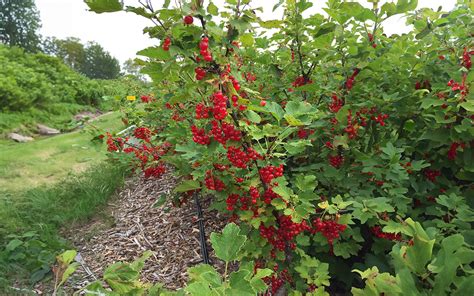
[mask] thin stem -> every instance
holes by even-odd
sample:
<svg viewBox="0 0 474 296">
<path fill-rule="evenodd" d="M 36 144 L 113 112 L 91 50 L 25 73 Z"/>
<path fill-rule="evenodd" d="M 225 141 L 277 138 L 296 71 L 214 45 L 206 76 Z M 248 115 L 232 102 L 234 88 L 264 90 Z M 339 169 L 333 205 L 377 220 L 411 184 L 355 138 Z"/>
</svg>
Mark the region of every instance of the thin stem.
<svg viewBox="0 0 474 296">
<path fill-rule="evenodd" d="M 226 260 L 225 264 L 224 279 L 227 279 L 228 266 L 228 262 Z"/>
</svg>

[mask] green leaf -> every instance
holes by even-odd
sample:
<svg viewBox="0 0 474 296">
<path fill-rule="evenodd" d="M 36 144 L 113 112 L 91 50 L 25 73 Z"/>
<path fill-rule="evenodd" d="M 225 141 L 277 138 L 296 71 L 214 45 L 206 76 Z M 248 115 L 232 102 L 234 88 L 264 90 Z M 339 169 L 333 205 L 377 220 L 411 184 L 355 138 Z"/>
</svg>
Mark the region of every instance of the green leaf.
<svg viewBox="0 0 474 296">
<path fill-rule="evenodd" d="M 210 237 L 211 243 L 215 252 L 217 257 L 225 262 L 229 262 L 237 259 L 240 250 L 246 241 L 246 237 L 244 235 L 240 235 L 240 228 L 234 223 L 230 223 L 223 229 L 222 234 L 212 233 Z"/>
<path fill-rule="evenodd" d="M 358 252 L 361 248 L 361 246 L 352 241 L 350 242 L 339 242 L 335 243 L 333 249 L 334 255 L 342 257 L 342 258 L 347 259 L 351 257 L 351 255 L 357 255 Z"/>
<path fill-rule="evenodd" d="M 121 262 L 110 265 L 105 271 L 103 278 L 115 292 L 122 293 L 128 293 L 135 288 L 131 283 L 139 278 L 139 272 L 133 269 L 129 264 Z"/>
<path fill-rule="evenodd" d="M 295 267 L 295 271 L 297 271 L 302 278 L 305 279 L 308 284 L 314 284 L 317 286 L 330 286 L 329 279 L 330 279 L 328 269 L 330 264 L 326 263 L 323 263 L 318 260 L 317 259 L 307 255 L 301 250 L 297 249 L 297 253 L 301 256 L 299 263 L 299 265 Z"/>
<path fill-rule="evenodd" d="M 432 30 L 432 29 L 427 26 L 426 28 L 425 28 L 419 33 L 415 36 L 416 40 L 417 38 L 418 40 L 423 38 L 429 34 Z"/>
<path fill-rule="evenodd" d="M 455 296 L 463 296 L 471 294 L 474 289 L 474 275 L 472 275 L 462 279 L 459 285 L 457 290 L 453 291 L 452 295 Z"/>
<path fill-rule="evenodd" d="M 60 286 L 64 284 L 69 278 L 77 269 L 80 265 L 78 262 L 73 262 L 75 263 L 70 264 L 63 273 L 62 276 L 61 280 L 58 286 Z"/>
<path fill-rule="evenodd" d="M 416 287 L 414 279 L 412 274 L 408 268 L 404 268 L 401 270 L 397 271 L 397 278 L 399 278 L 400 287 L 403 293 L 403 295 L 411 295 L 416 296 L 420 294 L 417 288 Z"/>
<path fill-rule="evenodd" d="M 396 6 L 395 4 L 391 2 L 386 2 L 388 3 L 383 4 L 381 10 L 382 13 L 386 13 L 387 17 L 389 17 L 395 14 L 396 14 Z"/>
<path fill-rule="evenodd" d="M 418 4 L 418 0 L 398 0 L 396 6 L 396 12 L 399 13 L 403 13 L 414 10 L 417 6 Z"/>
<path fill-rule="evenodd" d="M 347 117 L 349 113 L 349 109 L 352 108 L 348 105 L 344 105 L 337 113 L 335 117 L 341 124 L 346 125 L 347 123 Z"/>
<path fill-rule="evenodd" d="M 56 257 L 59 263 L 60 262 L 62 264 L 67 265 L 71 263 L 75 258 L 77 254 L 78 253 L 74 250 L 67 250 Z"/>
<path fill-rule="evenodd" d="M 138 258 L 131 263 L 130 262 L 130 267 L 136 271 L 140 272 L 143 268 L 146 260 L 152 256 L 153 254 L 153 252 L 149 250 L 147 250 Z"/>
<path fill-rule="evenodd" d="M 294 117 L 293 115 L 285 114 L 284 117 L 289 125 L 292 126 L 301 126 L 305 125 L 302 121 Z"/>
<path fill-rule="evenodd" d="M 145 56 L 150 58 L 162 60 L 166 60 L 170 58 L 171 57 L 169 51 L 165 51 L 162 47 L 149 47 L 147 48 L 142 50 L 138 52 L 137 51 L 137 55 Z"/>
<path fill-rule="evenodd" d="M 275 209 L 279 210 L 283 210 L 284 209 L 287 207 L 286 203 L 281 199 L 276 198 L 271 201 L 271 205 L 275 207 Z"/>
<path fill-rule="evenodd" d="M 296 176 L 296 180 L 295 184 L 298 189 L 302 191 L 308 191 L 313 192 L 316 187 L 318 183 L 316 180 L 316 176 L 312 175 L 305 175 L 301 174 Z"/>
<path fill-rule="evenodd" d="M 84 293 L 85 291 L 86 295 L 108 295 L 111 293 L 103 287 L 101 282 L 100 281 L 96 281 L 91 283 L 84 288 Z"/>
<path fill-rule="evenodd" d="M 435 241 L 434 239 L 430 239 L 424 230 L 419 222 L 416 222 L 409 218 L 404 221 L 407 223 L 408 229 L 413 237 L 413 246 L 403 246 L 400 250 L 400 256 L 402 261 L 414 272 L 420 275 L 426 273 L 426 264 L 430 261 L 432 256 L 432 252 Z"/>
<path fill-rule="evenodd" d="M 113 12 L 120 11 L 124 8 L 119 0 L 85 0 L 84 2 L 87 4 L 91 11 L 98 13 Z"/>
<path fill-rule="evenodd" d="M 10 252 L 11 251 L 15 250 L 15 249 L 23 244 L 24 243 L 20 240 L 18 239 L 14 239 L 10 241 L 5 248 L 5 250 Z"/>
<path fill-rule="evenodd" d="M 247 278 L 250 274 L 251 273 L 247 270 L 239 270 L 238 272 L 234 272 L 230 274 L 229 279 L 230 288 L 226 289 L 225 291 L 225 295 L 226 295 L 233 296 L 231 295 L 240 296 L 251 296 L 255 295 L 255 293 L 252 286 Z"/>
<path fill-rule="evenodd" d="M 446 293 L 448 288 L 454 280 L 456 275 L 456 271 L 461 264 L 457 251 L 460 250 L 464 243 L 464 237 L 460 234 L 455 234 L 444 239 L 441 243 L 442 247 L 433 261 L 428 267 L 429 270 L 437 274 L 435 278 L 435 283 L 433 289 L 433 295 L 442 295 Z"/>
<path fill-rule="evenodd" d="M 246 118 L 252 122 L 256 123 L 260 123 L 261 122 L 261 118 L 259 114 L 254 111 L 250 110 L 247 110 L 246 113 Z"/>
<path fill-rule="evenodd" d="M 311 105 L 307 103 L 294 101 L 289 101 L 285 107 L 286 114 L 295 115 L 305 114 L 309 112 L 310 112 L 311 106 Z"/>
<path fill-rule="evenodd" d="M 312 144 L 310 140 L 301 140 L 297 141 L 294 141 L 286 143 L 284 146 L 286 150 L 290 155 L 295 155 L 304 152 L 308 146 L 312 146 Z"/>
<path fill-rule="evenodd" d="M 195 282 L 190 284 L 189 284 L 186 286 L 185 291 L 194 296 L 207 296 L 212 295 L 212 291 L 208 285 L 204 283 L 200 282 Z"/>
<path fill-rule="evenodd" d="M 218 7 L 210 1 L 210 2 L 207 8 L 207 12 L 212 15 L 217 16 L 218 14 Z"/>
<path fill-rule="evenodd" d="M 294 193 L 290 187 L 286 186 L 287 182 L 285 181 L 283 177 L 281 178 L 276 179 L 278 183 L 278 186 L 273 187 L 273 189 L 272 190 L 279 195 L 285 200 L 288 201 Z"/>
<path fill-rule="evenodd" d="M 261 293 L 267 290 L 267 286 L 263 280 L 262 279 L 262 278 L 270 276 L 273 272 L 272 270 L 268 269 L 257 269 L 256 273 L 253 277 L 250 282 L 252 287 L 256 294 L 257 293 Z"/>
<path fill-rule="evenodd" d="M 360 3 L 356 2 L 345 2 L 340 4 L 341 12 L 347 14 L 347 15 L 355 18 L 356 20 L 364 22 L 368 20 L 373 20 L 377 19 L 373 11 L 367 8 L 363 7 Z"/>
<path fill-rule="evenodd" d="M 319 28 L 317 32 L 314 36 L 314 38 L 316 38 L 322 35 L 324 35 L 330 33 L 334 31 L 336 27 L 336 24 L 332 23 L 325 23 Z"/>
<path fill-rule="evenodd" d="M 158 208 L 162 206 L 166 201 L 167 199 L 167 195 L 165 194 L 161 194 L 159 198 L 157 199 L 153 205 L 153 208 Z"/>
<path fill-rule="evenodd" d="M 260 21 L 259 24 L 262 28 L 269 29 L 276 29 L 281 27 L 283 23 L 282 21 L 278 20 L 270 20 L 266 21 Z"/>
<path fill-rule="evenodd" d="M 245 33 L 241 35 L 240 35 L 239 39 L 243 46 L 248 47 L 252 47 L 255 42 L 254 38 L 252 33 Z"/>
<path fill-rule="evenodd" d="M 281 106 L 277 103 L 272 101 L 273 102 L 267 102 L 267 104 L 266 106 L 270 113 L 279 121 L 282 119 L 285 113 L 285 112 Z"/>
<path fill-rule="evenodd" d="M 195 266 L 188 269 L 188 274 L 191 282 L 200 282 L 205 283 L 215 288 L 221 286 L 222 282 L 222 279 L 218 272 L 215 269 L 215 268 L 207 264 L 200 264 Z"/>
<path fill-rule="evenodd" d="M 177 186 L 174 190 L 176 192 L 185 192 L 198 189 L 201 188 L 200 182 L 195 180 L 185 180 Z"/>
<path fill-rule="evenodd" d="M 144 7 L 135 7 L 127 6 L 125 10 L 125 11 L 130 12 L 132 12 L 136 14 L 144 17 L 151 18 L 153 17 L 153 14 L 148 13 L 145 9 Z"/>
<path fill-rule="evenodd" d="M 296 241 L 299 246 L 310 246 L 310 237 L 306 235 L 301 234 L 296 237 Z"/>
<path fill-rule="evenodd" d="M 469 112 L 474 112 L 474 101 L 467 101 L 465 102 L 464 102 L 460 104 L 458 105 L 463 108 Z"/>
</svg>

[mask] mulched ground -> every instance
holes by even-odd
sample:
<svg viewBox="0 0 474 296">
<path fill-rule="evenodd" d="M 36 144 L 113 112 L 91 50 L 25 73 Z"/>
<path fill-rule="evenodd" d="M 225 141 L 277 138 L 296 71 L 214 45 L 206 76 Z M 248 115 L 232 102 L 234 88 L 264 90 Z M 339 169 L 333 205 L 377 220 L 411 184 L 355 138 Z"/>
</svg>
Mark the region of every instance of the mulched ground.
<svg viewBox="0 0 474 296">
<path fill-rule="evenodd" d="M 68 290 L 78 290 L 96 279 L 102 278 L 103 270 L 110 264 L 120 261 L 132 261 L 147 250 L 153 251 L 154 255 L 148 260 L 142 273 L 142 280 L 154 283 L 163 283 L 167 289 L 177 289 L 183 287 L 187 279 L 186 269 L 202 262 L 200 250 L 199 235 L 196 207 L 192 199 L 181 207 L 173 207 L 169 201 L 159 208 L 152 207 L 162 194 L 170 194 L 176 184 L 176 180 L 170 172 L 158 179 L 151 179 L 137 178 L 127 181 L 126 186 L 110 204 L 104 212 L 98 215 L 98 218 L 88 224 L 72 230 L 65 234 L 68 239 L 72 241 L 82 260 L 82 265 L 75 274 L 68 282 L 67 286 Z M 203 210 L 207 240 L 211 232 L 220 232 L 226 223 L 226 218 L 214 211 L 206 210 L 209 200 L 204 199 L 201 203 Z M 211 259 L 218 270 L 223 269 L 223 263 L 215 259 L 211 251 L 210 244 L 208 239 L 208 249 L 211 254 Z"/>
</svg>

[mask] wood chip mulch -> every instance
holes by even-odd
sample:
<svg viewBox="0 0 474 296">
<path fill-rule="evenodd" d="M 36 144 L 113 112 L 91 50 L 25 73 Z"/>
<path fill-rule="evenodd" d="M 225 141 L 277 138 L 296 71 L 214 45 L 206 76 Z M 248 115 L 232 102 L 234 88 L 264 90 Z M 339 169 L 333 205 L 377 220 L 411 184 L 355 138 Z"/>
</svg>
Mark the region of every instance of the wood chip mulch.
<svg viewBox="0 0 474 296">
<path fill-rule="evenodd" d="M 158 179 L 147 179 L 141 178 L 127 181 L 125 188 L 118 194 L 118 198 L 112 201 L 102 215 L 95 221 L 68 232 L 66 236 L 70 239 L 80 255 L 82 265 L 68 282 L 67 286 L 68 290 L 78 290 L 97 279 L 101 279 L 105 268 L 111 264 L 120 261 L 130 262 L 139 257 L 147 250 L 151 250 L 154 254 L 147 260 L 142 275 L 142 280 L 153 283 L 163 283 L 166 288 L 175 289 L 182 288 L 187 280 L 186 269 L 202 262 L 199 239 L 196 206 L 192 199 L 180 207 L 173 207 L 169 201 L 159 208 L 152 207 L 162 194 L 170 194 L 176 184 L 176 179 L 170 172 Z M 207 246 L 213 263 L 219 270 L 223 270 L 223 263 L 213 256 L 209 238 L 211 232 L 220 232 L 226 223 L 226 218 L 215 211 L 210 211 L 206 209 L 210 202 L 209 198 L 200 200 L 203 211 L 206 235 L 208 242 Z"/>
</svg>

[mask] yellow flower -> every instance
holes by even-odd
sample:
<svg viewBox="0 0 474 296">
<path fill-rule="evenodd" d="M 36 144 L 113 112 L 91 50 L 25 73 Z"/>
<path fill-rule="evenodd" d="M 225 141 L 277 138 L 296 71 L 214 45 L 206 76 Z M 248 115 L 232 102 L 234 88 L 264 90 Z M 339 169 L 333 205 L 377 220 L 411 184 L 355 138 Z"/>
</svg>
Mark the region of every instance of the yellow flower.
<svg viewBox="0 0 474 296">
<path fill-rule="evenodd" d="M 125 98 L 129 101 L 135 101 L 136 100 L 136 96 L 128 96 Z"/>
</svg>

